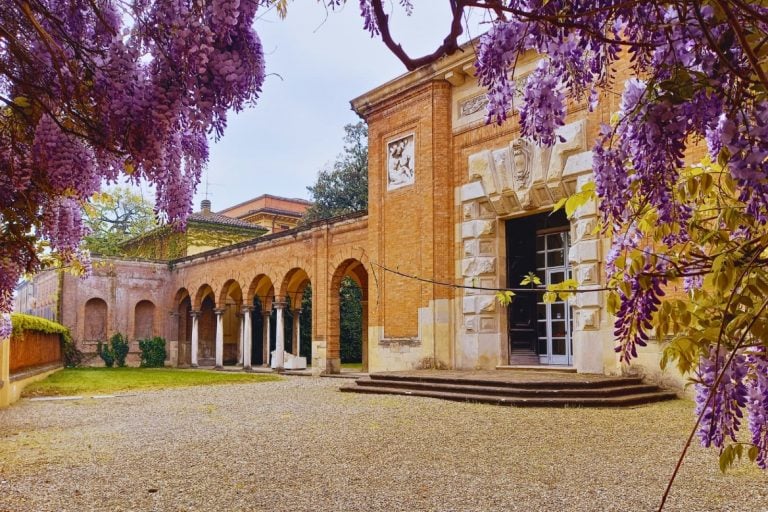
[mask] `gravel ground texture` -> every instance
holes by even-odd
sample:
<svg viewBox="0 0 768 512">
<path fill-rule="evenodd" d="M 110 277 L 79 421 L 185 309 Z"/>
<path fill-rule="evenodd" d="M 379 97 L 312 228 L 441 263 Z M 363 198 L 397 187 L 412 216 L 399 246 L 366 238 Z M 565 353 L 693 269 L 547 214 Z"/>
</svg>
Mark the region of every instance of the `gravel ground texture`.
<svg viewBox="0 0 768 512">
<path fill-rule="evenodd" d="M 342 380 L 288 376 L 283 381 L 141 392 L 122 398 L 40 402 L 24 401 L 0 412 L 0 511 L 411 511 L 654 511 L 693 421 L 692 403 L 683 400 L 627 409 L 551 409 L 509 408 L 411 397 L 344 394 L 337 391 Z M 665 511 L 768 511 L 768 474 L 745 462 L 723 475 L 718 470 L 716 452 L 695 446 L 685 462 Z"/>
</svg>

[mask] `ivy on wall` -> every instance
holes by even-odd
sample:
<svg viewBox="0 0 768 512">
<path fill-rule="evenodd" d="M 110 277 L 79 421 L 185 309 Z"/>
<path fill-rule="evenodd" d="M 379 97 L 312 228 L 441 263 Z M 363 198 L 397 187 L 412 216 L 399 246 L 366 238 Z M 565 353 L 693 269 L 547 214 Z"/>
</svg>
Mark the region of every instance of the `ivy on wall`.
<svg viewBox="0 0 768 512">
<path fill-rule="evenodd" d="M 262 235 L 267 230 L 255 229 L 246 229 L 220 224 L 199 223 L 194 221 L 189 224 L 186 233 L 175 232 L 170 227 L 161 227 L 148 234 L 126 242 L 121 247 L 123 256 L 161 260 L 170 260 L 190 255 L 190 249 L 197 247 L 206 249 L 224 247 L 255 238 Z"/>
</svg>

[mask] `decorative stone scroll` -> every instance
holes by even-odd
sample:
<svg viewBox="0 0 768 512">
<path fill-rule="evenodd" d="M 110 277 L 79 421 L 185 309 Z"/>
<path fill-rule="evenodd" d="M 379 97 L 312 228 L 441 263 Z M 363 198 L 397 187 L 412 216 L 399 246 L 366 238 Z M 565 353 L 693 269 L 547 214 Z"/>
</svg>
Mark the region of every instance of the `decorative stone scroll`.
<svg viewBox="0 0 768 512">
<path fill-rule="evenodd" d="M 522 138 L 511 141 L 507 146 L 493 150 L 482 151 L 469 156 L 469 178 L 480 180 L 484 193 L 497 216 L 507 216 L 516 212 L 550 206 L 562 198 L 575 192 L 576 176 L 586 170 L 591 169 L 591 153 L 586 150 L 586 122 L 582 120 L 561 127 L 557 132 L 560 141 L 552 147 L 542 147 Z"/>
<path fill-rule="evenodd" d="M 484 93 L 470 98 L 459 103 L 459 117 L 466 117 L 476 113 L 485 108 L 488 103 L 487 94 Z"/>
<path fill-rule="evenodd" d="M 415 134 L 412 133 L 389 142 L 387 146 L 388 151 L 387 166 L 388 175 L 387 190 L 393 190 L 414 184 L 415 178 Z"/>
</svg>

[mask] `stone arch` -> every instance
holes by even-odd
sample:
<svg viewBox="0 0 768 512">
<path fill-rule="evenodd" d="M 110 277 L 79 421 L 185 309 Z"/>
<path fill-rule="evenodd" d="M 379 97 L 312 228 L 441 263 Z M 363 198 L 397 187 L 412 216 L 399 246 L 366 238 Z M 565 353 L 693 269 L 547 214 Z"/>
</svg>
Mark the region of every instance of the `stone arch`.
<svg viewBox="0 0 768 512">
<path fill-rule="evenodd" d="M 133 339 L 139 340 L 153 337 L 155 334 L 155 318 L 156 308 L 154 303 L 149 300 L 142 300 L 137 302 L 134 308 Z"/>
<path fill-rule="evenodd" d="M 199 311 L 198 330 L 198 364 L 201 366 L 213 366 L 215 363 L 215 349 L 216 319 L 214 310 L 216 309 L 216 298 L 213 288 L 207 284 L 202 284 L 197 292 L 194 300 L 195 310 Z"/>
<path fill-rule="evenodd" d="M 203 301 L 206 297 L 210 295 L 215 305 L 215 294 L 212 287 L 208 283 L 201 285 L 195 295 L 195 297 L 192 303 L 195 310 L 200 310 Z"/>
<path fill-rule="evenodd" d="M 253 308 L 251 312 L 251 363 L 257 365 L 268 365 L 270 344 L 274 344 L 274 337 L 270 334 L 274 329 L 274 323 L 272 319 L 272 305 L 275 294 L 275 290 L 272 279 L 268 275 L 261 273 L 252 279 L 244 298 L 244 303 Z"/>
<path fill-rule="evenodd" d="M 294 267 L 286 273 L 281 283 L 279 296 L 283 299 L 288 297 L 293 305 L 298 299 L 302 294 L 311 281 L 307 272 L 303 269 L 299 267 Z"/>
<path fill-rule="evenodd" d="M 245 302 L 252 305 L 256 297 L 265 309 L 271 308 L 272 301 L 274 297 L 275 293 L 273 282 L 271 278 L 265 274 L 259 274 L 253 278 L 250 284 L 245 297 Z"/>
<path fill-rule="evenodd" d="M 221 288 L 217 304 L 222 316 L 223 340 L 223 364 L 228 365 L 235 364 L 242 360 L 242 352 L 240 343 L 242 324 L 241 320 L 242 316 L 241 310 L 243 303 L 243 296 L 242 289 L 239 283 L 233 279 L 228 279 Z"/>
<path fill-rule="evenodd" d="M 106 301 L 98 297 L 94 297 L 86 301 L 84 309 L 84 327 L 83 340 L 90 341 L 107 341 L 108 317 L 108 307 Z"/>
<path fill-rule="evenodd" d="M 183 366 L 191 365 L 191 338 L 192 324 L 191 313 L 192 307 L 191 296 L 186 288 L 182 288 L 177 291 L 174 303 L 174 313 L 176 313 L 177 327 L 178 357 L 178 365 Z"/>
<path fill-rule="evenodd" d="M 297 356 L 302 355 L 310 359 L 312 350 L 311 346 L 312 334 L 312 306 L 311 295 L 308 296 L 308 310 L 304 311 L 304 298 L 306 290 L 311 289 L 311 281 L 308 273 L 302 267 L 294 267 L 288 271 L 282 279 L 279 296 L 287 305 L 284 311 L 284 337 L 286 344 L 286 351 Z"/>
<path fill-rule="evenodd" d="M 340 291 L 343 279 L 349 276 L 361 289 L 361 331 L 360 335 L 362 347 L 361 353 L 363 371 L 368 371 L 368 309 L 367 305 L 368 297 L 368 272 L 362 262 L 355 258 L 347 258 L 337 265 L 333 273 L 328 293 L 327 353 L 326 373 L 339 373 L 341 361 L 341 345 L 340 341 L 341 331 Z"/>
<path fill-rule="evenodd" d="M 219 297 L 217 303 L 219 306 L 223 307 L 227 299 L 236 300 L 242 304 L 242 288 L 237 280 L 233 279 L 228 279 L 222 286 L 219 292 Z"/>
</svg>

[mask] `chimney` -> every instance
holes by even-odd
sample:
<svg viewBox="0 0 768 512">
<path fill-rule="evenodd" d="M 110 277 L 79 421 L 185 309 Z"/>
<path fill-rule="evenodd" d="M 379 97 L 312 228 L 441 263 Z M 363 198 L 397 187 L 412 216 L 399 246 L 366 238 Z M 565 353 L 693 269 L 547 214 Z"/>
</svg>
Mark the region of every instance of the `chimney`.
<svg viewBox="0 0 768 512">
<path fill-rule="evenodd" d="M 207 215 L 211 213 L 211 201 L 207 199 L 205 199 L 201 201 L 201 213 L 205 215 Z"/>
</svg>

